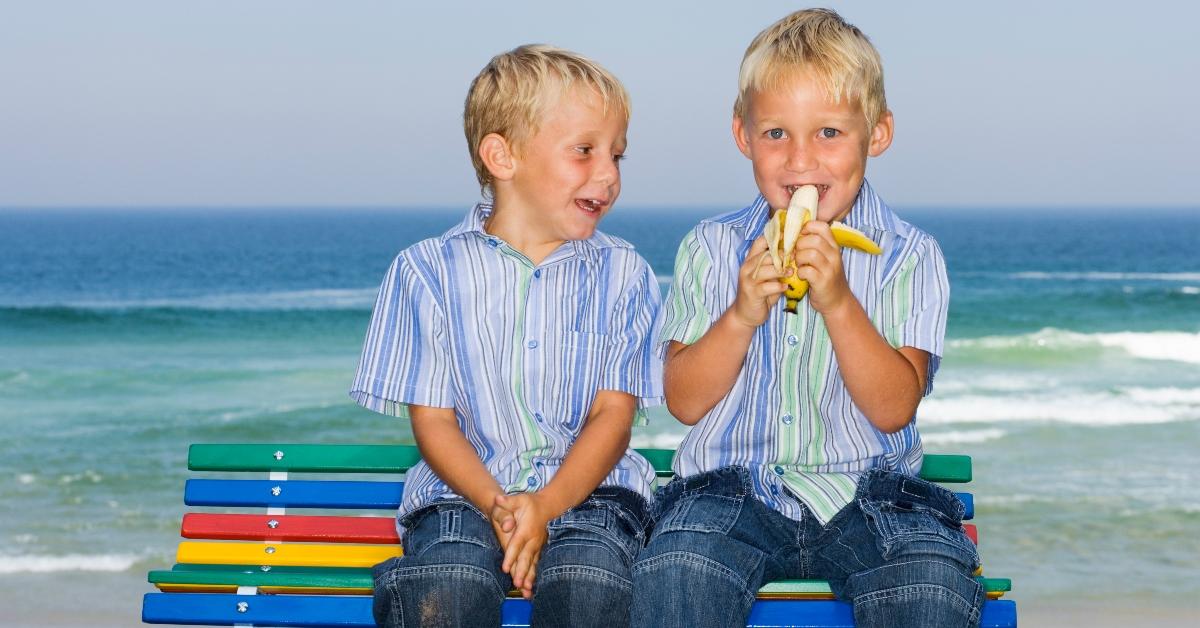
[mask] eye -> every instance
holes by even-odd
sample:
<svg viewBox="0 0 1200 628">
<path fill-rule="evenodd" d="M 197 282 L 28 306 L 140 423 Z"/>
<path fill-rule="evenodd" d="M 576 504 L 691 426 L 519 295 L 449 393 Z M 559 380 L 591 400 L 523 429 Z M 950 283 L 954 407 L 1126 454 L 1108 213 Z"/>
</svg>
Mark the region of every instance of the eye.
<svg viewBox="0 0 1200 628">
<path fill-rule="evenodd" d="M 831 139 L 836 137 L 842 133 L 838 130 L 830 127 L 822 128 L 820 132 L 822 136 L 827 139 Z"/>
<path fill-rule="evenodd" d="M 613 154 L 613 162 L 619 166 L 621 162 L 625 160 L 626 156 L 623 154 Z"/>
<path fill-rule="evenodd" d="M 769 138 L 775 140 L 782 139 L 785 135 L 784 131 L 779 128 L 774 128 L 766 131 L 765 135 Z"/>
<path fill-rule="evenodd" d="M 584 155 L 590 155 L 593 147 L 584 145 L 585 146 L 579 146 L 575 147 L 575 151 L 580 153 Z"/>
</svg>

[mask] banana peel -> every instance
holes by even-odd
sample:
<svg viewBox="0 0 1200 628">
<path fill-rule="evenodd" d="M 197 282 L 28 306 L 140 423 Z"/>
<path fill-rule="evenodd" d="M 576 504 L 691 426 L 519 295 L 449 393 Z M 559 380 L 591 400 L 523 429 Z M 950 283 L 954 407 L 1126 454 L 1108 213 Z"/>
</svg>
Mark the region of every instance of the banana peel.
<svg viewBox="0 0 1200 628">
<path fill-rule="evenodd" d="M 804 185 L 794 192 L 787 209 L 778 209 L 764 227 L 764 236 L 768 244 L 768 251 L 759 261 L 759 267 L 769 255 L 776 267 L 785 271 L 786 276 L 780 280 L 788 287 L 784 293 L 785 311 L 795 314 L 800 300 L 804 298 L 808 290 L 808 281 L 796 277 L 797 266 L 793 254 L 797 240 L 805 224 L 817 216 L 818 190 L 814 185 Z M 860 231 L 838 221 L 832 221 L 829 226 L 835 241 L 840 247 L 849 247 L 875 256 L 882 252 L 880 246 Z"/>
</svg>

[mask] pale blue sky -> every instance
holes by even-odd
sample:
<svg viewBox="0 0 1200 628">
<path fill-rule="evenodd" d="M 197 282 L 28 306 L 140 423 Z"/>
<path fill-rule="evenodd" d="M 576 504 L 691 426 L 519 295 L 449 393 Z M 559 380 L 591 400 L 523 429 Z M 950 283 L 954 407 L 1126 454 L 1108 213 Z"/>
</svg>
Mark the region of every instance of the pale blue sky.
<svg viewBox="0 0 1200 628">
<path fill-rule="evenodd" d="M 800 4 L 777 2 L 439 2 L 409 3 L 266 0 L 38 2 L 0 0 L 0 206 L 322 205 L 465 206 L 479 198 L 461 130 L 462 103 L 469 81 L 493 54 L 526 42 L 554 43 L 589 55 L 622 77 L 635 101 L 621 206 L 742 206 L 755 194 L 750 169 L 731 141 L 729 119 L 741 54 L 753 35 Z M 868 175 L 885 198 L 899 206 L 1197 206 L 1195 149 L 1200 141 L 1200 45 L 1196 37 L 1200 11 L 1191 2 L 835 2 L 830 4 L 870 35 L 884 57 L 889 103 L 896 116 L 896 140 L 890 152 L 870 163 Z"/>
</svg>

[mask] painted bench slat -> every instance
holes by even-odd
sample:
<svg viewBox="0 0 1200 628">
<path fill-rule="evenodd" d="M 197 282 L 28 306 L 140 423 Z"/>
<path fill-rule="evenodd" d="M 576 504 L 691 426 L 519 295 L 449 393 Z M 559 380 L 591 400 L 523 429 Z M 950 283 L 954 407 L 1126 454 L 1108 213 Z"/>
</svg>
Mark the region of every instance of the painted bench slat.
<svg viewBox="0 0 1200 628">
<path fill-rule="evenodd" d="M 286 593 L 305 588 L 326 590 L 330 594 L 354 595 L 369 594 L 373 583 L 370 569 L 306 568 L 279 567 L 263 572 L 259 566 L 177 564 L 172 570 L 151 571 L 147 580 L 164 591 L 173 590 L 180 587 L 222 587 L 229 592 L 239 586 L 255 586 L 268 593 L 275 592 Z M 831 598 L 832 593 L 827 582 L 822 580 L 786 580 L 769 583 L 758 591 L 759 597 L 796 598 Z M 1011 590 L 1011 580 L 1004 578 L 976 577 L 991 597 L 996 597 Z"/>
<path fill-rule="evenodd" d="M 335 481 L 286 480 L 282 481 L 256 480 L 226 480 L 190 479 L 185 482 L 184 503 L 190 506 L 294 507 L 299 508 L 354 508 L 395 510 L 400 505 L 404 482 Z"/>
<path fill-rule="evenodd" d="M 264 471 L 367 473 L 402 473 L 421 460 L 418 449 L 411 445 L 222 444 L 194 444 L 189 448 L 188 469 L 195 471 Z M 969 456 L 928 454 L 924 457 L 921 477 L 933 482 L 964 483 L 972 480 L 971 460 Z M 671 476 L 671 462 L 674 450 L 642 448 L 637 450 L 649 460 L 660 476 Z"/>
<path fill-rule="evenodd" d="M 230 542 L 204 542 L 184 541 L 177 548 L 176 561 L 180 563 L 259 565 L 276 566 L 351 567 L 367 568 L 401 554 L 401 548 L 397 545 L 365 545 L 343 544 L 320 545 L 298 544 L 265 544 Z"/>
<path fill-rule="evenodd" d="M 394 517 L 355 517 L 337 516 L 281 515 L 186 513 L 181 524 L 181 536 L 192 539 L 284 541 L 297 542 L 333 542 L 399 544 L 400 540 L 396 528 Z"/>
<path fill-rule="evenodd" d="M 217 625 L 251 624 L 261 626 L 358 627 L 374 627 L 370 598 L 357 596 L 250 596 L 230 594 L 195 593 L 148 593 L 144 595 L 142 620 L 147 623 L 198 624 Z M 800 626 L 827 628 L 853 628 L 852 612 L 848 605 L 834 601 L 804 601 L 803 623 L 797 623 L 794 602 L 778 600 L 760 600 L 754 604 L 747 626 L 758 628 L 776 628 Z M 1016 628 L 1015 603 L 1005 600 L 985 602 L 981 624 L 982 628 Z M 502 609 L 502 626 L 528 626 L 530 615 L 530 603 L 520 599 L 505 600 Z"/>
<path fill-rule="evenodd" d="M 265 541 L 367 543 L 396 544 L 400 542 L 393 517 L 364 517 L 300 515 L 273 515 L 197 513 L 186 513 L 181 526 L 181 537 L 194 539 Z M 967 535 L 978 546 L 978 530 L 974 524 L 963 524 Z"/>
<path fill-rule="evenodd" d="M 270 481 L 266 480 L 236 480 L 190 479 L 185 482 L 185 504 L 192 506 L 292 507 L 341 509 L 348 508 L 393 509 L 399 508 L 404 482 L 323 481 L 295 480 Z M 970 493 L 958 492 L 957 496 L 962 500 L 966 508 L 964 519 L 970 520 L 974 517 L 973 497 Z"/>
</svg>

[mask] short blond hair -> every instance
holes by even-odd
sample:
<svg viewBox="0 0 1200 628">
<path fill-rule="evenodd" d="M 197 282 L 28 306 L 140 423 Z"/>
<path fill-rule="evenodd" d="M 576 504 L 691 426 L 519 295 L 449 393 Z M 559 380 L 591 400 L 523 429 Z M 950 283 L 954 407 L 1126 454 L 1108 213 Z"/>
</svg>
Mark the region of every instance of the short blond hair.
<svg viewBox="0 0 1200 628">
<path fill-rule="evenodd" d="M 588 87 L 601 99 L 605 113 L 614 105 L 628 121 L 631 111 L 630 99 L 624 87 L 614 75 L 592 60 L 573 52 L 543 44 L 530 44 L 496 55 L 480 72 L 471 83 L 464 109 L 464 130 L 479 184 L 485 196 L 490 194 L 493 181 L 479 154 L 480 141 L 493 132 L 503 137 L 518 151 L 523 142 L 536 133 L 547 107 L 578 84 Z"/>
<path fill-rule="evenodd" d="M 781 19 L 758 34 L 747 49 L 739 71 L 739 91 L 733 115 L 744 118 L 753 92 L 781 88 L 800 71 L 809 71 L 835 103 L 844 98 L 859 104 L 867 120 L 868 128 L 873 128 L 887 110 L 881 57 L 864 33 L 830 9 L 808 9 L 795 12 Z"/>
</svg>

